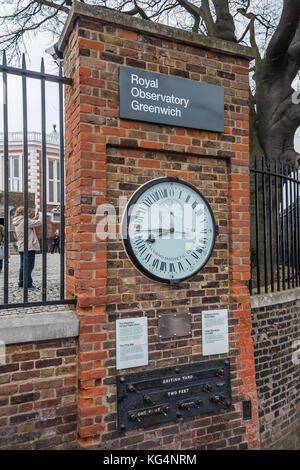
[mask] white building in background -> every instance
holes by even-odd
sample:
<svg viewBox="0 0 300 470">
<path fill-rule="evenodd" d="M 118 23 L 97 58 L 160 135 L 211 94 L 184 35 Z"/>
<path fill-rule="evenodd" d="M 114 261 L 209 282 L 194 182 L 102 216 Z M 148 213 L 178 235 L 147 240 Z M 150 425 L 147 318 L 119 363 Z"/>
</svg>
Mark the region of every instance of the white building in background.
<svg viewBox="0 0 300 470">
<path fill-rule="evenodd" d="M 46 169 L 47 225 L 47 237 L 50 238 L 59 227 L 60 217 L 60 176 L 59 153 L 59 135 L 53 125 L 53 131 L 46 136 Z M 9 163 L 9 203 L 10 217 L 17 205 L 23 205 L 23 193 L 24 189 L 23 174 L 23 132 L 9 132 L 8 139 Z M 34 199 L 34 208 L 35 212 L 41 212 L 42 208 L 42 135 L 38 132 L 28 132 L 28 190 L 30 197 Z M 0 223 L 3 223 L 4 213 L 4 200 L 3 196 L 4 188 L 4 164 L 3 133 L 0 134 Z"/>
</svg>

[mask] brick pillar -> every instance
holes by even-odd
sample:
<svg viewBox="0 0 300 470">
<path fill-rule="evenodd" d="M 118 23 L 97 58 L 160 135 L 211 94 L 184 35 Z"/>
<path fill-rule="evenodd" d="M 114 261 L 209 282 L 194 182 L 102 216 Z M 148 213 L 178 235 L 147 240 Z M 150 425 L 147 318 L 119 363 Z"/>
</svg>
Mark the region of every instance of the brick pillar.
<svg viewBox="0 0 300 470">
<path fill-rule="evenodd" d="M 101 131 L 101 126 L 106 120 L 95 110 L 99 106 L 104 106 L 103 110 L 109 114 L 109 106 L 104 99 L 92 95 L 93 87 L 105 87 L 104 81 L 92 76 L 91 69 L 80 64 L 80 58 L 103 48 L 103 44 L 85 40 L 74 33 L 70 38 L 68 54 L 65 60 L 65 74 L 74 78 L 74 87 L 66 87 L 65 94 L 66 148 L 66 274 L 67 296 L 77 297 L 77 312 L 80 324 L 79 339 L 78 374 L 79 385 L 78 394 L 78 432 L 80 442 L 84 445 L 92 444 L 93 436 L 101 434 L 105 429 L 103 418 L 107 410 L 102 397 L 107 394 L 107 388 L 101 384 L 106 374 L 102 361 L 107 358 L 107 351 L 104 345 L 108 335 L 105 330 L 106 260 L 106 243 L 96 239 L 96 207 L 106 201 L 106 138 Z"/>
<path fill-rule="evenodd" d="M 68 295 L 77 297 L 77 312 L 80 323 L 78 366 L 79 370 L 78 431 L 80 442 L 84 445 L 109 443 L 110 448 L 172 448 L 176 449 L 259 448 L 257 403 L 251 323 L 250 297 L 247 285 L 250 274 L 249 165 L 248 71 L 251 51 L 247 48 L 158 25 L 104 9 L 88 6 L 75 2 L 60 43 L 65 59 L 65 74 L 74 78 L 74 87 L 66 87 L 66 243 Z M 116 418 L 115 319 L 146 314 L 149 319 L 149 370 L 210 359 L 202 356 L 201 329 L 201 311 L 209 309 L 227 308 L 229 313 L 230 352 L 232 376 L 233 409 L 221 416 L 211 414 L 202 416 L 190 422 L 168 423 L 152 431 L 142 430 L 123 435 L 117 431 Z M 164 286 L 146 279 L 130 263 L 120 241 L 99 241 L 96 236 L 96 208 L 107 201 L 115 204 L 120 196 L 130 197 L 134 190 L 150 179 L 166 175 L 182 177 L 199 188 L 212 204 L 220 229 L 220 235 L 211 258 L 199 275 L 187 282 L 175 286 Z M 225 91 L 225 128 L 223 134 L 119 119 L 119 68 L 120 64 L 223 86 Z M 193 337 L 162 344 L 158 337 L 158 314 L 191 312 Z M 242 420 L 242 400 L 252 400 L 253 418 L 248 424 Z M 135 368 L 124 373 L 136 372 Z"/>
<path fill-rule="evenodd" d="M 260 445 L 258 407 L 255 376 L 254 345 L 251 335 L 252 325 L 250 295 L 247 283 L 250 279 L 250 203 L 249 136 L 248 81 L 248 66 L 245 62 L 245 67 L 233 67 L 233 71 L 238 72 L 244 80 L 243 101 L 240 112 L 236 117 L 235 125 L 231 130 L 231 134 L 240 136 L 238 144 L 233 144 L 231 149 L 235 151 L 235 158 L 230 159 L 229 200 L 230 245 L 229 260 L 229 280 L 230 302 L 236 321 L 234 328 L 236 339 L 236 348 L 240 351 L 236 359 L 237 363 L 238 391 L 243 400 L 251 400 L 252 406 L 252 420 L 246 424 L 247 439 L 249 449 L 258 449 Z M 242 412 L 242 403 L 240 405 Z"/>
</svg>

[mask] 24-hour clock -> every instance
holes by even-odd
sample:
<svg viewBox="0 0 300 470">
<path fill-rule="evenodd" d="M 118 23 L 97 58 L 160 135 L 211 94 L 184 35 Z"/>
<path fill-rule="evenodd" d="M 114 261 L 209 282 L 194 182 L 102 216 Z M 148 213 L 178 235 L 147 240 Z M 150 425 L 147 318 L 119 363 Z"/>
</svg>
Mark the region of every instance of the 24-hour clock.
<svg viewBox="0 0 300 470">
<path fill-rule="evenodd" d="M 125 209 L 123 216 L 121 227 L 124 246 L 128 256 L 137 269 L 151 279 L 166 283 L 176 283 L 187 279 L 193 276 L 206 264 L 213 250 L 216 234 L 216 226 L 212 209 L 207 201 L 197 188 L 182 179 L 170 177 L 164 177 L 152 180 L 141 186 L 131 197 Z"/>
</svg>

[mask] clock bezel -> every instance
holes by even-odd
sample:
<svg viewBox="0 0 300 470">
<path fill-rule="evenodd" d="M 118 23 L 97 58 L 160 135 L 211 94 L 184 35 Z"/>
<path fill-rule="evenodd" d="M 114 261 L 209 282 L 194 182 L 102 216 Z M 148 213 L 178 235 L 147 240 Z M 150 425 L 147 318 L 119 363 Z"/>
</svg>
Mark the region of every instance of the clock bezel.
<svg viewBox="0 0 300 470">
<path fill-rule="evenodd" d="M 123 245 L 128 257 L 136 269 L 141 273 L 152 280 L 166 284 L 176 284 L 190 279 L 197 275 L 203 268 L 209 260 L 213 251 L 217 234 L 217 228 L 213 212 L 209 203 L 203 194 L 192 184 L 180 178 L 172 177 L 159 177 L 161 178 L 156 178 L 149 181 L 140 186 L 132 195 L 127 203 L 122 217 L 121 226 L 121 232 Z M 166 182 L 179 183 L 184 185 L 195 191 L 203 200 L 211 215 L 213 228 L 213 235 L 212 233 L 213 241 L 209 253 L 205 261 L 198 270 L 189 275 L 175 279 L 170 279 L 162 278 L 150 272 L 144 267 L 136 256 L 133 250 L 128 232 L 130 220 L 130 208 L 141 196 L 144 192 L 153 186 Z M 124 223 L 126 219 L 126 224 L 124 230 Z"/>
</svg>

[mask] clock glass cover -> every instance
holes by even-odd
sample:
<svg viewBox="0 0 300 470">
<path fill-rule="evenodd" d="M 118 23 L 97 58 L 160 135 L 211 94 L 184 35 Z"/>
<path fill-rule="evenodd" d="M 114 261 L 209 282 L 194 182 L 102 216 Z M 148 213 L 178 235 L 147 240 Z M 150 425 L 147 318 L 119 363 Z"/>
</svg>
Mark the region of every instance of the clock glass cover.
<svg viewBox="0 0 300 470">
<path fill-rule="evenodd" d="M 129 257 L 138 270 L 150 278 L 164 283 L 175 283 L 192 277 L 205 265 L 209 258 L 213 249 L 216 233 L 216 227 L 213 213 L 208 203 L 202 194 L 192 185 L 178 178 L 166 177 L 149 181 L 138 189 L 129 200 L 123 215 L 121 231 L 125 249 Z"/>
</svg>

